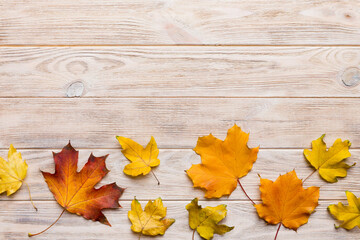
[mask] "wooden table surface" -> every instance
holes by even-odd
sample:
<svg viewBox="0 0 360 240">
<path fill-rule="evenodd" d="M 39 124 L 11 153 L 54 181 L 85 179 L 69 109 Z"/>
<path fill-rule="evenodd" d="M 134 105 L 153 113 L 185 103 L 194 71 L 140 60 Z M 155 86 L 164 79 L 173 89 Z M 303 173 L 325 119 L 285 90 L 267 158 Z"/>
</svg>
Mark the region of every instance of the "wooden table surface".
<svg viewBox="0 0 360 240">
<path fill-rule="evenodd" d="M 168 208 L 168 216 L 177 219 L 163 237 L 141 239 L 191 239 L 192 232 L 188 225 L 188 214 L 184 206 L 197 196 L 203 206 L 228 204 L 228 215 L 224 223 L 236 227 L 233 231 L 214 239 L 274 239 L 276 226 L 268 225 L 258 217 L 255 210 L 239 188 L 229 196 L 216 200 L 205 200 L 203 191 L 192 187 L 192 183 L 183 171 L 201 160 L 193 151 L 198 137 L 211 133 L 222 140 L 234 122 L 250 133 L 249 147 L 261 146 L 258 159 L 250 173 L 241 180 L 249 195 L 259 202 L 258 175 L 274 180 L 280 175 L 295 169 L 301 179 L 313 171 L 305 161 L 302 152 L 315 139 L 326 133 L 326 142 L 331 145 L 336 138 L 348 139 L 352 142 L 350 163 L 360 161 L 360 0 L 304 0 L 300 1 L 280 0 L 152 0 L 78 0 L 49 1 L 45 0 L 0 0 L 0 156 L 6 157 L 10 143 L 21 151 L 29 166 L 27 180 L 39 211 L 35 212 L 30 203 L 27 190 L 24 186 L 11 197 L 0 195 L 0 239 L 27 239 L 27 233 L 40 231 L 52 223 L 61 212 L 61 208 L 55 201 L 39 171 L 54 171 L 52 151 L 58 151 L 71 140 L 73 146 L 80 151 L 79 168 L 83 166 L 91 152 L 98 156 L 108 154 L 107 166 L 111 171 L 99 185 L 116 181 L 118 185 L 127 188 L 120 201 L 122 209 L 104 211 L 113 227 L 90 221 L 66 212 L 53 229 L 33 239 L 137 239 L 138 235 L 131 232 L 127 213 L 134 195 L 144 204 L 147 200 L 161 197 Z M 349 231 L 334 228 L 335 221 L 326 210 L 328 205 L 341 201 L 345 203 L 345 190 L 349 190 L 360 196 L 360 165 L 348 170 L 348 177 L 333 184 L 325 183 L 316 173 L 305 183 L 304 187 L 317 186 L 321 187 L 319 205 L 307 224 L 294 231 L 282 228 L 277 239 L 360 239 L 360 229 Z M 160 149 L 161 165 L 154 170 L 162 183 L 158 186 L 151 175 L 135 178 L 128 177 L 121 171 L 128 162 L 122 154 L 115 135 L 127 136 L 144 145 L 154 136 Z"/>
</svg>

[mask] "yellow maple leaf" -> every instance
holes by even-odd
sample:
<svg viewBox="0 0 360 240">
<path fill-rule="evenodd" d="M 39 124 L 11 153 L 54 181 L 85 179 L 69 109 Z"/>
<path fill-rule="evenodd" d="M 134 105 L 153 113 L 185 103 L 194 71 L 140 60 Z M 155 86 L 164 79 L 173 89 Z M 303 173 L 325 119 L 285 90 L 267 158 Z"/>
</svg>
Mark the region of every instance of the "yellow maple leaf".
<svg viewBox="0 0 360 240">
<path fill-rule="evenodd" d="M 128 213 L 128 217 L 132 224 L 131 229 L 135 232 L 140 234 L 153 236 L 158 235 L 163 235 L 165 232 L 176 220 L 165 218 L 166 214 L 167 208 L 163 206 L 161 198 L 157 198 L 156 200 L 152 201 L 150 200 L 145 207 L 144 212 L 141 205 L 136 198 L 132 202 L 131 209 Z"/>
<path fill-rule="evenodd" d="M 186 205 L 186 209 L 188 210 L 189 214 L 189 225 L 193 231 L 193 240 L 194 238 L 195 230 L 199 233 L 201 237 L 208 240 L 213 238 L 213 235 L 216 234 L 222 235 L 232 230 L 235 227 L 229 227 L 225 225 L 220 225 L 218 224 L 221 220 L 225 218 L 227 213 L 226 205 L 220 205 L 213 207 L 208 206 L 203 208 L 198 204 L 198 200 L 196 197 L 192 202 Z"/>
<path fill-rule="evenodd" d="M 352 145 L 348 140 L 342 141 L 341 139 L 337 139 L 332 146 L 327 150 L 326 144 L 323 140 L 325 134 L 319 138 L 313 141 L 312 142 L 312 150 L 306 149 L 304 151 L 304 155 L 308 162 L 317 170 L 318 170 L 321 177 L 328 182 L 337 182 L 337 177 L 346 177 L 347 173 L 347 169 L 352 167 L 342 161 L 351 156 L 348 148 Z"/>
<path fill-rule="evenodd" d="M 159 185 L 160 183 L 156 176 L 152 171 L 151 168 L 159 165 L 160 161 L 158 158 L 159 151 L 156 143 L 154 138 L 152 136 L 145 149 L 139 144 L 132 140 L 128 138 L 120 136 L 116 137 L 120 144 L 122 148 L 122 152 L 124 155 L 131 163 L 126 165 L 124 169 L 124 173 L 131 176 L 137 176 L 142 174 L 145 175 L 151 172 L 158 182 Z"/>
<path fill-rule="evenodd" d="M 319 187 L 310 187 L 305 190 L 302 186 L 302 181 L 297 176 L 294 170 L 283 175 L 280 175 L 275 182 L 270 180 L 261 178 L 260 183 L 260 187 L 262 203 L 260 204 L 256 204 L 255 207 L 258 213 L 259 217 L 264 219 L 268 224 L 279 224 L 279 229 L 281 225 L 294 230 L 296 230 L 303 224 L 307 223 L 308 219 L 318 204 L 319 194 Z"/>
<path fill-rule="evenodd" d="M 195 152 L 201 156 L 201 164 L 192 165 L 190 169 L 186 171 L 191 180 L 193 181 L 194 187 L 200 187 L 206 189 L 205 198 L 218 198 L 222 196 L 231 194 L 235 189 L 238 183 L 242 187 L 238 179 L 246 175 L 251 169 L 257 158 L 259 147 L 255 148 L 249 148 L 247 145 L 249 134 L 244 132 L 236 124 L 231 128 L 229 129 L 225 140 L 223 141 L 216 138 L 211 134 L 203 137 L 199 137 L 197 145 L 194 149 Z"/>
<path fill-rule="evenodd" d="M 8 161 L 0 157 L 0 194 L 6 191 L 8 196 L 16 192 L 22 185 L 23 183 L 28 187 L 30 199 L 33 206 L 37 211 L 37 209 L 32 201 L 29 187 L 24 180 L 26 176 L 28 167 L 26 161 L 22 159 L 21 153 L 16 150 L 11 143 L 8 153 Z"/>
<path fill-rule="evenodd" d="M 329 206 L 328 207 L 329 212 L 337 219 L 344 222 L 342 224 L 336 227 L 337 228 L 341 227 L 346 229 L 349 230 L 355 227 L 356 225 L 359 229 L 360 227 L 360 198 L 357 198 L 354 194 L 349 191 L 346 191 L 346 194 L 349 205 L 345 206 L 340 202 L 337 204 L 339 205 L 333 204 Z"/>
</svg>

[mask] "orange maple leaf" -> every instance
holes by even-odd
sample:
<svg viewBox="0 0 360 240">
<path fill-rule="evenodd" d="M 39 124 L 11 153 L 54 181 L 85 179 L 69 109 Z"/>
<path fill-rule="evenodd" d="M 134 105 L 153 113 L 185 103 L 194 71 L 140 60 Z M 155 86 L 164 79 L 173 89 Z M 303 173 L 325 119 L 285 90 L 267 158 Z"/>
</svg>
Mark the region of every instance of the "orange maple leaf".
<svg viewBox="0 0 360 240">
<path fill-rule="evenodd" d="M 46 182 L 50 190 L 53 194 L 56 200 L 64 209 L 61 214 L 55 222 L 42 232 L 35 234 L 29 234 L 29 236 L 37 235 L 45 231 L 55 224 L 66 210 L 71 213 L 75 213 L 93 221 L 98 221 L 104 224 L 111 226 L 104 214 L 102 213 L 102 209 L 111 208 L 119 208 L 120 206 L 118 202 L 119 198 L 123 193 L 124 189 L 117 186 L 116 183 L 108 184 L 96 189 L 93 187 L 110 171 L 106 168 L 105 161 L 108 155 L 100 157 L 96 157 L 91 154 L 87 162 L 80 172 L 77 172 L 78 156 L 78 152 L 69 144 L 64 147 L 60 153 L 53 153 L 55 164 L 55 173 L 42 172 Z"/>
<path fill-rule="evenodd" d="M 280 175 L 275 182 L 270 180 L 261 178 L 260 183 L 260 187 L 262 203 L 255 205 L 257 211 L 260 218 L 263 218 L 268 224 L 276 224 L 280 223 L 278 229 L 283 225 L 288 228 L 292 229 L 296 231 L 300 226 L 306 223 L 311 214 L 318 205 L 319 193 L 319 187 L 311 187 L 304 189 L 302 185 L 303 183 L 297 176 L 294 170 L 283 175 Z M 278 230 L 275 237 L 276 238 Z"/>
<path fill-rule="evenodd" d="M 228 130 L 227 136 L 224 141 L 216 138 L 211 134 L 203 137 L 199 137 L 197 145 L 194 149 L 195 152 L 201 156 L 202 163 L 200 164 L 192 165 L 190 169 L 186 171 L 188 175 L 194 183 L 194 187 L 200 187 L 206 189 L 205 198 L 218 198 L 224 195 L 230 195 L 235 189 L 238 182 L 241 187 L 240 180 L 238 179 L 248 174 L 257 158 L 259 147 L 250 149 L 247 145 L 249 134 L 244 132 L 236 124 Z"/>
</svg>

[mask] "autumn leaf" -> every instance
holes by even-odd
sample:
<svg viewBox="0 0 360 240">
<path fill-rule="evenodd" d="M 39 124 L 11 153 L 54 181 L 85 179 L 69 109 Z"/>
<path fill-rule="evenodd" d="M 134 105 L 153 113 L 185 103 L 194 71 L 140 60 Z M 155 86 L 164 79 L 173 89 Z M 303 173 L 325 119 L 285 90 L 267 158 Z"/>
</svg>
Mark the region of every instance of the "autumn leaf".
<svg viewBox="0 0 360 240">
<path fill-rule="evenodd" d="M 208 240 L 213 238 L 213 234 L 218 234 L 222 235 L 232 230 L 235 227 L 229 227 L 225 225 L 220 225 L 218 224 L 221 220 L 225 218 L 227 213 L 226 205 L 220 205 L 213 207 L 208 206 L 203 209 L 198 203 L 198 198 L 194 198 L 186 207 L 189 213 L 189 225 L 193 230 L 193 234 L 192 239 L 194 240 L 195 230 L 199 233 L 201 237 Z"/>
<path fill-rule="evenodd" d="M 307 160 L 315 169 L 315 171 L 318 170 L 320 175 L 325 181 L 333 183 L 333 182 L 337 182 L 337 177 L 346 177 L 347 173 L 347 169 L 351 167 L 342 161 L 351 156 L 348 148 L 352 145 L 348 140 L 342 141 L 341 139 L 337 139 L 332 146 L 327 150 L 326 144 L 323 140 L 325 134 L 316 140 L 312 141 L 312 151 L 308 149 L 304 149 L 304 155 Z"/>
<path fill-rule="evenodd" d="M 360 198 L 358 198 L 352 193 L 346 190 L 346 194 L 349 205 L 343 205 L 340 201 L 337 206 L 335 204 L 328 206 L 328 209 L 331 214 L 337 219 L 343 223 L 339 226 L 336 226 L 336 228 L 342 227 L 348 230 L 353 229 L 356 225 L 359 229 L 360 227 Z"/>
<path fill-rule="evenodd" d="M 92 154 L 91 154 L 87 162 L 80 172 L 77 172 L 78 156 L 78 152 L 69 144 L 64 147 L 60 153 L 53 153 L 55 165 L 55 173 L 53 174 L 41 171 L 50 190 L 53 194 L 57 202 L 63 207 L 63 211 L 55 222 L 46 229 L 39 233 L 35 234 L 29 234 L 29 236 L 34 236 L 44 232 L 57 222 L 65 211 L 65 210 L 71 213 L 75 213 L 82 216 L 86 219 L 90 219 L 94 221 L 98 221 L 104 224 L 111 226 L 104 214 L 102 212 L 103 209 L 112 208 L 119 208 L 120 206 L 118 202 L 119 198 L 123 193 L 124 189 L 117 186 L 116 183 L 108 184 L 96 189 L 93 187 L 110 171 L 106 168 L 105 161 L 108 156 L 96 157 Z"/>
<path fill-rule="evenodd" d="M 154 137 L 151 138 L 145 149 L 139 144 L 132 140 L 128 138 L 120 136 L 116 137 L 120 144 L 122 148 L 122 152 L 124 155 L 131 163 L 126 165 L 123 171 L 126 174 L 132 176 L 147 175 L 150 171 L 156 179 L 159 185 L 160 184 L 159 180 L 153 172 L 151 168 L 159 165 L 160 161 L 158 158 L 159 151 L 156 143 Z"/>
<path fill-rule="evenodd" d="M 275 182 L 270 180 L 261 178 L 260 181 L 260 188 L 262 203 L 254 205 L 260 218 L 264 219 L 268 224 L 279 224 L 279 229 L 282 225 L 295 231 L 303 224 L 307 223 L 308 219 L 318 204 L 319 194 L 319 187 L 311 187 L 304 189 L 302 185 L 302 181 L 298 178 L 294 170 L 283 175 L 280 175 Z"/>
<path fill-rule="evenodd" d="M 200 187 L 206 189 L 205 198 L 219 198 L 224 195 L 230 195 L 235 189 L 238 183 L 243 190 L 243 187 L 238 179 L 248 174 L 257 158 L 259 147 L 250 149 L 247 145 L 249 134 L 244 132 L 236 124 L 231 128 L 229 129 L 225 140 L 223 141 L 216 138 L 211 134 L 203 137 L 199 137 L 197 145 L 194 149 L 197 154 L 201 156 L 202 163 L 200 164 L 192 165 L 190 169 L 186 171 L 191 180 L 193 181 L 194 187 Z"/>
<path fill-rule="evenodd" d="M 22 185 L 24 183 L 28 189 L 29 193 L 30 200 L 35 210 L 37 210 L 31 198 L 30 189 L 28 185 L 24 180 L 26 176 L 28 167 L 26 161 L 22 159 L 21 153 L 16 150 L 11 143 L 8 153 L 8 161 L 0 157 L 0 194 L 6 191 L 8 196 L 16 192 Z"/>
<path fill-rule="evenodd" d="M 128 217 L 132 224 L 131 229 L 135 232 L 140 234 L 153 236 L 158 235 L 163 235 L 165 232 L 175 221 L 174 219 L 169 219 L 165 218 L 166 214 L 167 208 L 163 206 L 161 198 L 157 198 L 156 200 L 152 201 L 150 200 L 145 207 L 144 212 L 140 204 L 135 198 L 132 202 L 131 209 L 128 213 Z"/>
</svg>

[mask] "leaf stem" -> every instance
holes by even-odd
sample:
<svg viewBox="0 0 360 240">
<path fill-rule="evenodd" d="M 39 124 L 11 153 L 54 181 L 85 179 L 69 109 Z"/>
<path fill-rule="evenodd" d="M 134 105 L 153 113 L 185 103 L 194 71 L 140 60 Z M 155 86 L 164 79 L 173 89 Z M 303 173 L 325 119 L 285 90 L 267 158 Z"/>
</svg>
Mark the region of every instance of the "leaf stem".
<svg viewBox="0 0 360 240">
<path fill-rule="evenodd" d="M 159 180 L 153 171 L 151 169 L 151 172 L 157 181 L 158 183 L 158 185 L 160 185 L 160 181 Z"/>
<path fill-rule="evenodd" d="M 248 195 L 240 182 L 240 181 L 238 178 L 237 181 L 239 184 L 239 185 L 246 196 L 252 203 L 254 206 L 255 204 L 255 203 Z"/>
<path fill-rule="evenodd" d="M 194 234 L 195 236 L 196 227 L 193 231 L 192 238 L 192 240 L 194 240 Z"/>
<path fill-rule="evenodd" d="M 67 209 L 63 209 L 63 210 L 59 216 L 56 220 L 55 222 L 54 222 L 48 227 L 42 231 L 35 234 L 28 233 L 29 238 L 30 237 L 38 235 L 43 233 L 49 229 L 55 224 L 57 223 L 57 222 L 61 217 L 65 211 Z"/>
<path fill-rule="evenodd" d="M 276 233 L 274 240 L 278 239 L 277 238 L 277 236 L 282 225 L 282 223 L 280 222 L 278 227 Z"/>
<path fill-rule="evenodd" d="M 306 177 L 303 181 L 303 183 L 314 174 L 317 170 L 316 168 L 315 170 Z"/>
<path fill-rule="evenodd" d="M 30 189 L 28 184 L 24 181 L 22 181 L 26 186 L 28 190 L 29 196 L 31 203 L 36 211 L 38 211 L 38 210 L 33 201 L 31 195 Z"/>
</svg>

